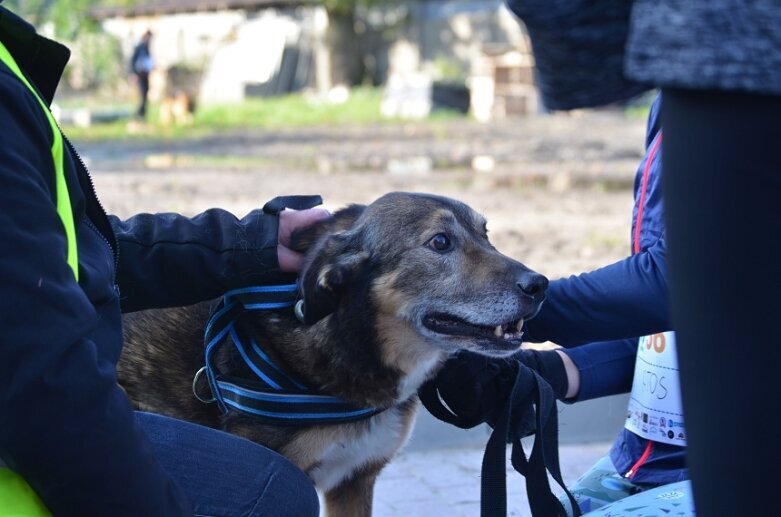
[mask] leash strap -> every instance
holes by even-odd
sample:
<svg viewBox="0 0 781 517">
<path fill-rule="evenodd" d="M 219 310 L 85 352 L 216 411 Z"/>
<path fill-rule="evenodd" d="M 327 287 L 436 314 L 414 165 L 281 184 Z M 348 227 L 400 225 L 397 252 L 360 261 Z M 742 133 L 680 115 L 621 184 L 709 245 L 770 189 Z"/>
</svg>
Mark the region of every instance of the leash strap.
<svg viewBox="0 0 781 517">
<path fill-rule="evenodd" d="M 481 517 L 503 517 L 507 516 L 506 463 L 506 445 L 512 444 L 511 463 L 515 470 L 525 477 L 529 504 L 533 517 L 567 517 L 565 509 L 551 490 L 548 478 L 548 472 L 564 491 L 572 505 L 575 517 L 581 515 L 578 504 L 563 482 L 560 470 L 558 451 L 558 425 L 555 398 L 552 388 L 538 373 L 520 364 L 510 397 L 495 424 L 487 443 L 482 463 L 481 480 Z M 462 419 L 447 409 L 437 397 L 429 397 L 426 408 L 437 418 L 462 428 L 474 428 L 475 422 Z M 534 442 L 529 458 L 525 456 L 521 439 L 535 432 Z"/>
<path fill-rule="evenodd" d="M 214 398 L 223 412 L 234 410 L 271 425 L 292 426 L 341 423 L 367 418 L 382 411 L 372 408 L 363 408 L 347 403 L 336 397 L 317 393 L 279 367 L 262 349 L 260 345 L 241 328 L 240 320 L 248 311 L 271 310 L 295 306 L 298 290 L 297 284 L 290 285 L 249 287 L 228 292 L 212 315 L 205 331 L 205 353 L 207 378 Z M 218 348 L 228 342 L 232 343 L 248 368 L 253 372 L 254 377 L 249 379 L 222 374 L 216 364 L 215 355 Z"/>
</svg>

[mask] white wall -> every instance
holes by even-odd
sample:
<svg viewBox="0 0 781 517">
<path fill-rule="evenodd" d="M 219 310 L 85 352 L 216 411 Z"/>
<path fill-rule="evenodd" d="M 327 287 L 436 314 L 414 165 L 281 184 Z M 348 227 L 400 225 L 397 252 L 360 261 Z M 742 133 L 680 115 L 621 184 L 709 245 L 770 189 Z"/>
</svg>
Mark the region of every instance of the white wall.
<svg viewBox="0 0 781 517">
<path fill-rule="evenodd" d="M 123 53 L 128 60 L 134 47 L 146 30 L 151 30 L 154 35 L 151 46 L 151 51 L 159 67 L 164 68 L 179 63 L 205 64 L 222 44 L 246 19 L 246 14 L 241 11 L 220 11 L 214 12 L 153 16 L 147 17 L 109 19 L 103 22 L 103 29 L 118 38 L 122 46 Z"/>
<path fill-rule="evenodd" d="M 245 85 L 249 83 L 263 83 L 271 79 L 278 69 L 287 42 L 295 42 L 301 36 L 301 27 L 295 20 L 283 14 L 269 10 L 262 13 L 258 18 L 246 20 L 235 28 L 235 36 L 225 42 L 215 51 L 207 68 L 201 85 L 199 101 L 204 104 L 215 103 L 229 103 L 243 101 Z"/>
</svg>

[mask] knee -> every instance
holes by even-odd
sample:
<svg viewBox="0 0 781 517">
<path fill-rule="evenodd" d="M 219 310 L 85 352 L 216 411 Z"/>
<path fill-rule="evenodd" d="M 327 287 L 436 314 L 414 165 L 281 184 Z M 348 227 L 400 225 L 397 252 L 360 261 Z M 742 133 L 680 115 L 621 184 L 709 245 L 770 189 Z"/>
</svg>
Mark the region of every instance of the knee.
<svg viewBox="0 0 781 517">
<path fill-rule="evenodd" d="M 259 498 L 252 515 L 263 516 L 274 515 L 280 517 L 318 517 L 320 504 L 317 493 L 312 482 L 309 477 L 291 463 L 279 462 Z"/>
</svg>

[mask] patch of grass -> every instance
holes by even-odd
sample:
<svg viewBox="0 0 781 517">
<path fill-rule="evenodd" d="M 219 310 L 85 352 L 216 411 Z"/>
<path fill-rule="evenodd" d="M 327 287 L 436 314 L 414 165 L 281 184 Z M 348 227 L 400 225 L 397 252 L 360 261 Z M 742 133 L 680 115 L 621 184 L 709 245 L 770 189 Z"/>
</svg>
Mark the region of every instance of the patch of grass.
<svg viewBox="0 0 781 517">
<path fill-rule="evenodd" d="M 436 109 L 431 111 L 431 112 L 427 119 L 428 121 L 439 122 L 445 122 L 458 119 L 462 119 L 468 116 L 455 109 Z"/>
<path fill-rule="evenodd" d="M 257 127 L 264 128 L 293 127 L 347 123 L 377 123 L 385 121 L 380 115 L 381 89 L 359 88 L 352 91 L 349 99 L 343 104 L 314 103 L 301 95 L 288 95 L 271 98 L 249 99 L 239 105 L 227 106 L 206 106 L 196 111 L 194 126 L 199 127 L 221 128 L 238 127 Z"/>
<path fill-rule="evenodd" d="M 287 167 L 308 170 L 315 170 L 316 166 L 312 159 L 276 158 L 272 158 L 252 155 L 244 156 L 201 154 L 178 154 L 172 158 L 172 165 L 179 167 L 204 168 L 212 170 L 245 170 L 274 167 Z"/>
<path fill-rule="evenodd" d="M 248 99 L 240 104 L 205 106 L 196 109 L 192 124 L 181 127 L 165 127 L 158 123 L 158 108 L 151 105 L 148 118 L 149 122 L 136 130 L 128 130 L 133 125 L 128 121 L 121 121 L 104 124 L 97 124 L 87 128 L 64 126 L 63 130 L 74 140 L 106 140 L 136 138 L 174 139 L 204 136 L 229 129 L 261 128 L 267 129 L 346 124 L 384 124 L 400 122 L 383 118 L 380 113 L 382 90 L 375 88 L 357 88 L 352 91 L 348 100 L 342 104 L 317 103 L 298 93 L 271 98 Z M 431 117 L 435 120 L 451 118 L 455 115 L 435 112 Z"/>
<path fill-rule="evenodd" d="M 632 106 L 625 108 L 626 117 L 638 119 L 647 120 L 650 110 L 650 106 Z"/>
<path fill-rule="evenodd" d="M 629 103 L 628 104 L 625 109 L 625 115 L 630 118 L 639 118 L 645 120 L 647 120 L 651 107 L 657 95 L 657 90 L 653 90 L 645 93 L 636 98 Z"/>
</svg>

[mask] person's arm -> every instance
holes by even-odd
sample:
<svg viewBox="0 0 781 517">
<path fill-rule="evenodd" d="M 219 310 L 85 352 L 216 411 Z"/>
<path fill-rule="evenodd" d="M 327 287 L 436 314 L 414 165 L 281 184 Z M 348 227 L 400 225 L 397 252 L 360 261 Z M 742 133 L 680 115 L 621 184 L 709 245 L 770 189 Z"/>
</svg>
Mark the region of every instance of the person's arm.
<svg viewBox="0 0 781 517">
<path fill-rule="evenodd" d="M 241 220 L 221 209 L 212 209 L 191 218 L 176 214 L 141 214 L 124 221 L 110 217 L 119 245 L 118 282 L 123 312 L 160 307 L 181 306 L 217 297 L 231 289 L 256 284 L 295 281 L 291 274 L 300 268 L 301 256 L 286 247 L 293 230 L 328 216 L 328 212 L 322 209 L 297 211 L 285 210 L 277 216 L 256 209 Z"/>
<path fill-rule="evenodd" d="M 113 364 L 101 359 L 100 345 L 91 339 L 98 324 L 96 312 L 66 262 L 66 236 L 54 204 L 48 176 L 54 174 L 51 151 L 52 133 L 38 103 L 17 79 L 0 70 L 0 266 L 0 455 L 7 465 L 26 480 L 54 515 L 185 515 L 191 512 L 187 501 L 156 460 L 143 432 L 137 427 L 131 406 L 117 382 Z"/>
<path fill-rule="evenodd" d="M 571 358 L 564 352 L 560 350 L 553 351 L 561 358 L 565 376 L 567 380 L 567 389 L 564 398 L 567 399 L 574 399 L 579 394 L 580 388 L 580 373 L 577 366 Z"/>
<path fill-rule="evenodd" d="M 537 342 L 550 341 L 568 348 L 585 343 L 625 339 L 670 330 L 667 283 L 666 278 L 666 248 L 664 234 L 657 242 L 646 250 L 613 264 L 588 273 L 557 280 L 550 283 L 544 304 L 538 315 L 527 323 L 524 329 L 528 341 Z"/>
<path fill-rule="evenodd" d="M 555 1 L 545 0 L 506 0 L 509 9 L 523 21 L 532 43 L 537 81 L 546 108 L 554 110 L 565 110 L 603 105 L 628 99 L 650 89 L 648 85 L 632 81 L 624 75 L 624 58 L 629 28 L 629 20 L 633 3 L 625 0 L 603 0 L 598 2 L 578 0 Z"/>
<path fill-rule="evenodd" d="M 555 353 L 562 358 L 562 373 L 567 377 L 567 391 L 564 399 L 568 402 L 575 402 L 628 392 L 631 390 L 633 373 L 638 343 L 637 339 L 620 340 L 591 343 L 568 349 L 559 349 L 554 351 L 541 353 Z"/>
</svg>

